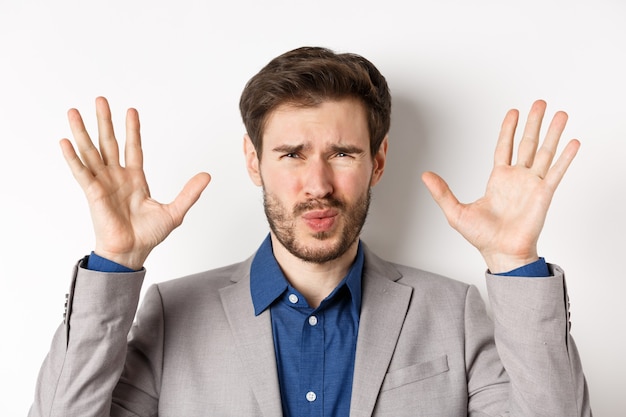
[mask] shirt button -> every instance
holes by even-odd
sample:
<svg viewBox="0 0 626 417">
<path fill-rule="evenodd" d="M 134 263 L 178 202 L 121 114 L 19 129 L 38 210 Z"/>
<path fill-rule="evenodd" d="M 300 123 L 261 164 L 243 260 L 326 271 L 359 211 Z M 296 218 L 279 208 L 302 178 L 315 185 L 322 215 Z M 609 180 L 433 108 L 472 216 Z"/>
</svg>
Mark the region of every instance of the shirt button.
<svg viewBox="0 0 626 417">
<path fill-rule="evenodd" d="M 309 391 L 306 395 L 306 397 L 307 401 L 312 402 L 316 400 L 316 395 L 313 391 Z"/>
<path fill-rule="evenodd" d="M 298 301 L 298 296 L 295 294 L 290 294 L 288 298 L 289 300 L 292 304 L 296 304 Z"/>
<path fill-rule="evenodd" d="M 318 320 L 316 316 L 310 316 L 308 320 L 308 321 L 311 326 L 315 326 L 318 322 Z"/>
</svg>

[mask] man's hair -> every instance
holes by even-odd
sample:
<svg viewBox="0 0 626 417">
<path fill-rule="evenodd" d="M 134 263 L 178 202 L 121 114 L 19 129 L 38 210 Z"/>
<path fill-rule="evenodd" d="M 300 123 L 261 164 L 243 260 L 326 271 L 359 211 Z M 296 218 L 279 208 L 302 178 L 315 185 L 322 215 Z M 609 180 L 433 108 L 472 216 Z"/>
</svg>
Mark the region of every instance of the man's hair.
<svg viewBox="0 0 626 417">
<path fill-rule="evenodd" d="M 363 103 L 367 116 L 371 153 L 373 158 L 390 128 L 391 98 L 386 80 L 374 65 L 362 56 L 350 53 L 338 54 L 328 49 L 319 47 L 302 47 L 283 54 L 273 59 L 258 73 L 247 82 L 240 99 L 240 110 L 245 127 L 258 155 L 261 155 L 263 133 L 267 119 L 270 113 L 282 104 L 309 107 L 314 107 L 326 101 L 353 98 Z"/>
</svg>

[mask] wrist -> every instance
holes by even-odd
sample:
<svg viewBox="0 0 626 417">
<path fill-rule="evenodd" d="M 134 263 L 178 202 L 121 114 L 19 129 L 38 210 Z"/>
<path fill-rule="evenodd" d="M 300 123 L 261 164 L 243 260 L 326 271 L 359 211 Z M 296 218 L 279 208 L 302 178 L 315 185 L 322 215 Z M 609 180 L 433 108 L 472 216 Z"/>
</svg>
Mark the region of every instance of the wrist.
<svg viewBox="0 0 626 417">
<path fill-rule="evenodd" d="M 493 274 L 502 274 L 536 262 L 539 258 L 536 252 L 535 253 L 524 255 L 523 256 L 517 255 L 517 256 L 501 254 L 483 255 L 488 268 L 489 272 Z"/>
<path fill-rule="evenodd" d="M 134 271 L 138 271 L 142 269 L 148 254 L 134 253 L 116 253 L 96 248 L 93 253 L 99 257 L 120 265 L 124 267 Z"/>
</svg>

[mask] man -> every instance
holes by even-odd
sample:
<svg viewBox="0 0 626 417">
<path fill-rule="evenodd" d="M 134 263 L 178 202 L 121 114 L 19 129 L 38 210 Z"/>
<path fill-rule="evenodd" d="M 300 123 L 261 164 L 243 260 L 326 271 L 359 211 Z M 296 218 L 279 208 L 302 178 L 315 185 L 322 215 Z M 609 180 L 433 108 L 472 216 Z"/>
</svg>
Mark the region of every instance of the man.
<svg viewBox="0 0 626 417">
<path fill-rule="evenodd" d="M 99 150 L 94 146 L 77 111 L 70 110 L 69 119 L 80 157 L 68 140 L 60 141 L 64 156 L 87 197 L 96 233 L 96 250 L 77 265 L 69 294 L 65 323 L 59 328 L 41 372 L 31 416 L 490 416 L 591 416 L 586 385 L 577 352 L 570 334 L 563 271 L 538 257 L 536 245 L 553 194 L 580 145 L 573 139 L 552 164 L 567 117 L 562 111 L 555 115 L 540 148 L 538 137 L 546 105 L 542 100 L 533 103 L 515 161 L 512 165 L 513 139 L 519 114 L 514 109 L 505 116 L 495 154 L 495 165 L 484 197 L 469 205 L 460 204 L 440 177 L 428 172 L 422 178 L 452 226 L 480 251 L 488 266 L 487 283 L 495 320 L 495 332 L 476 289 L 463 283 L 381 260 L 358 239 L 369 207 L 370 190 L 382 177 L 386 160 L 391 102 L 385 79 L 368 60 L 353 54 L 336 54 L 323 48 L 300 48 L 277 57 L 247 83 L 239 106 L 247 131 L 243 142 L 247 168 L 252 181 L 262 188 L 270 233 L 257 252 L 244 262 L 150 287 L 133 325 L 147 254 L 176 227 L 207 185 L 211 177 L 203 172 L 191 179 L 173 203 L 164 206 L 151 199 L 143 173 L 138 116 L 133 108 L 127 113 L 125 167 L 121 167 L 108 104 L 104 98 L 97 99 Z"/>
</svg>

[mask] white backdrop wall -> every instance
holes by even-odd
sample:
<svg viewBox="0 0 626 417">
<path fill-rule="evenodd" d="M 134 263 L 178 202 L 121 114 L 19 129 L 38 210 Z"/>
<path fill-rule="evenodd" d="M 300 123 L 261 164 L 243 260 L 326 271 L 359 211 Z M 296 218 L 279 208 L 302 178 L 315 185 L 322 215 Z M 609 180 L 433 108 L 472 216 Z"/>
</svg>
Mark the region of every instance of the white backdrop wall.
<svg viewBox="0 0 626 417">
<path fill-rule="evenodd" d="M 461 200 L 470 201 L 482 196 L 500 123 L 508 108 L 518 107 L 524 115 L 535 98 L 547 100 L 549 116 L 561 108 L 571 115 L 565 138 L 579 137 L 583 146 L 556 195 L 540 243 L 540 254 L 566 269 L 572 308 L 573 331 L 583 358 L 596 415 L 624 416 L 626 377 L 623 298 L 626 291 L 622 262 L 625 253 L 626 129 L 626 3 L 620 0 L 579 1 L 417 0 L 222 1 L 105 1 L 1 1 L 0 6 L 0 243 L 0 305 L 3 328 L 0 345 L 0 416 L 25 415 L 32 399 L 37 373 L 62 314 L 73 263 L 93 248 L 93 238 L 86 203 L 60 153 L 57 140 L 70 134 L 65 115 L 70 106 L 80 108 L 90 129 L 95 132 L 94 97 L 108 96 L 121 140 L 125 109 L 136 106 L 141 115 L 147 175 L 155 199 L 169 202 L 188 178 L 199 171 L 209 171 L 214 179 L 183 225 L 148 258 L 146 285 L 240 260 L 252 254 L 267 232 L 259 190 L 248 180 L 241 151 L 244 130 L 238 114 L 238 99 L 245 82 L 275 55 L 301 45 L 318 45 L 365 55 L 386 75 L 394 97 L 389 163 L 383 181 L 375 188 L 373 205 L 363 238 L 387 259 L 448 275 L 477 285 L 484 294 L 483 263 L 478 253 L 450 228 L 418 178 L 423 170 L 434 170 L 446 178 Z"/>
</svg>

